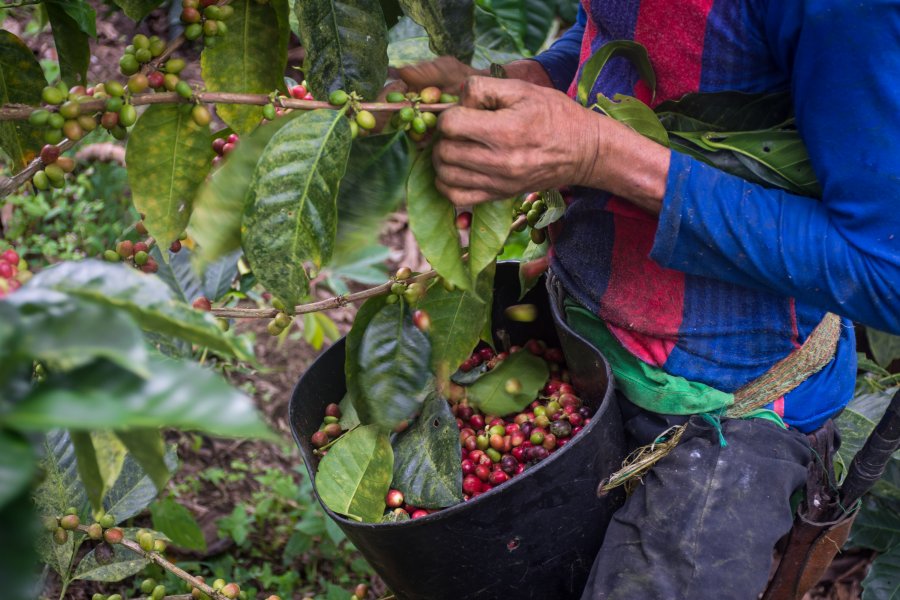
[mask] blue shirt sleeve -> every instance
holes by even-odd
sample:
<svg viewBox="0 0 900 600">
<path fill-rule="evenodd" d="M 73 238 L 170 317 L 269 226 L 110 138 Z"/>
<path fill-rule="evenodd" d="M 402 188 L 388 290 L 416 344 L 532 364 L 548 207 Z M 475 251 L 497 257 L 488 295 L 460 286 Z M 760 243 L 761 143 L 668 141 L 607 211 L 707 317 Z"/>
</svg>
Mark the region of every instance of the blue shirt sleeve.
<svg viewBox="0 0 900 600">
<path fill-rule="evenodd" d="M 579 3 L 577 19 L 575 24 L 567 31 L 548 49 L 534 58 L 539 63 L 544 67 L 555 87 L 560 90 L 566 91 L 575 77 L 579 63 L 581 43 L 584 33 L 587 17 L 584 7 Z"/>
<path fill-rule="evenodd" d="M 781 2 L 769 1 L 766 28 L 770 47 L 790 79 L 798 127 L 823 190 L 821 202 L 752 184 L 674 152 L 661 217 L 651 257 L 663 266 L 742 285 L 774 291 L 882 330 L 900 335 L 900 118 L 900 37 L 900 0 L 876 0 L 860 3 L 827 0 L 820 2 Z"/>
</svg>

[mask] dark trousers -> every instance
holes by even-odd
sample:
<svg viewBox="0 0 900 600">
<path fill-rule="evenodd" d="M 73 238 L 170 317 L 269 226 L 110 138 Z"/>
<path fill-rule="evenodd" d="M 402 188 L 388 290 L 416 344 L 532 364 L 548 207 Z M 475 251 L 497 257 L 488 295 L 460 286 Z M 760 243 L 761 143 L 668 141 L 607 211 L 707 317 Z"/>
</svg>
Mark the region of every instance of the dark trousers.
<svg viewBox="0 0 900 600">
<path fill-rule="evenodd" d="M 653 467 L 614 516 L 592 569 L 582 600 L 649 600 L 712 599 L 731 600 L 756 599 L 767 584 L 775 544 L 792 527 L 791 495 L 805 482 L 811 454 L 806 436 L 762 419 L 728 419 L 721 421 L 726 447 L 721 445 L 718 429 L 700 417 L 667 416 L 644 411 L 620 397 L 625 427 L 635 447 L 650 443 L 671 426 L 687 422 L 687 428 L 677 447 Z"/>
</svg>

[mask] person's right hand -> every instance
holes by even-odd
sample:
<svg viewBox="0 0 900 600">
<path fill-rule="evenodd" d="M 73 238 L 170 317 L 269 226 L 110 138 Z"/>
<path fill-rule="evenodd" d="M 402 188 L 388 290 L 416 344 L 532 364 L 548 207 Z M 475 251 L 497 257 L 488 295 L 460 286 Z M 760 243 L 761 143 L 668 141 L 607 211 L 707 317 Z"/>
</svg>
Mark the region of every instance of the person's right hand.
<svg viewBox="0 0 900 600">
<path fill-rule="evenodd" d="M 410 90 L 419 91 L 430 86 L 436 86 L 446 93 L 457 95 L 460 93 L 462 83 L 469 77 L 475 75 L 485 75 L 486 73 L 468 66 L 451 56 L 443 56 L 433 60 L 397 69 L 397 74 Z"/>
</svg>

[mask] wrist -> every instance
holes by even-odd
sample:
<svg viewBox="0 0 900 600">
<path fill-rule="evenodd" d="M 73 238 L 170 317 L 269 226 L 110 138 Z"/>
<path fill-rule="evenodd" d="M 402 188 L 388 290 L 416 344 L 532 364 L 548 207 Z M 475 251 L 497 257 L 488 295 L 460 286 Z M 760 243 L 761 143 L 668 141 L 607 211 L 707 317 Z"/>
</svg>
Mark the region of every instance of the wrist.
<svg viewBox="0 0 900 600">
<path fill-rule="evenodd" d="M 543 66 L 537 61 L 530 59 L 522 59 L 504 65 L 508 78 L 522 80 L 544 87 L 553 87 L 552 81 Z"/>
</svg>

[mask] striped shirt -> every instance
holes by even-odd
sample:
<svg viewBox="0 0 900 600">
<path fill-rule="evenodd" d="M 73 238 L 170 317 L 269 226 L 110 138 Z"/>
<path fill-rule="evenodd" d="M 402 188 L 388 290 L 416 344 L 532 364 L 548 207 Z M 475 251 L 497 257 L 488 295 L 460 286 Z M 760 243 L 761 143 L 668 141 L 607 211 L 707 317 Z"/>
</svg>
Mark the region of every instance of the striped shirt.
<svg viewBox="0 0 900 600">
<path fill-rule="evenodd" d="M 579 68 L 603 43 L 627 38 L 646 46 L 658 80 L 655 99 L 626 58 L 611 59 L 592 93 L 633 95 L 652 105 L 690 93 L 735 90 L 753 93 L 790 91 L 799 129 L 824 192 L 821 201 L 755 185 L 673 152 L 661 216 L 654 217 L 598 190 L 578 189 L 554 238 L 552 266 L 573 298 L 603 319 L 621 344 L 634 356 L 671 374 L 730 392 L 759 376 L 802 343 L 828 310 L 844 316 L 846 327 L 833 362 L 770 407 L 790 425 L 809 432 L 841 409 L 853 395 L 856 367 L 853 320 L 900 334 L 900 48 L 900 1 L 664 0 L 583 0 L 577 24 L 538 58 L 556 86 L 573 96 Z"/>
</svg>

